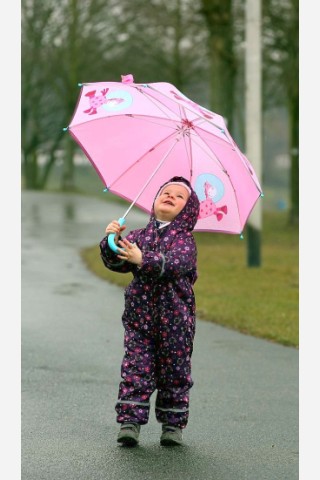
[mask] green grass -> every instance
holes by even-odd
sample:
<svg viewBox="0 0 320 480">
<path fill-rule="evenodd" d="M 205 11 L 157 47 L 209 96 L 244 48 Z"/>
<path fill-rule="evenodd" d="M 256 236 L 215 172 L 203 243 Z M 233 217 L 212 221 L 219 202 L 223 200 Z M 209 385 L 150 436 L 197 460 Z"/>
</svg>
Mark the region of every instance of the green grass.
<svg viewBox="0 0 320 480">
<path fill-rule="evenodd" d="M 283 345 L 299 347 L 299 287 L 298 282 L 299 250 L 298 227 L 292 227 L 287 225 L 287 211 L 269 212 L 263 213 L 263 228 L 261 238 L 261 267 L 247 267 L 247 250 L 246 231 L 242 241 L 239 236 L 209 233 L 195 233 L 198 250 L 198 279 L 195 285 L 198 318 L 208 321 L 257 337 L 266 339 Z M 100 258 L 98 244 L 82 250 L 81 255 L 88 268 L 102 279 L 124 287 L 130 282 L 132 274 L 117 274 L 105 268 Z"/>
</svg>

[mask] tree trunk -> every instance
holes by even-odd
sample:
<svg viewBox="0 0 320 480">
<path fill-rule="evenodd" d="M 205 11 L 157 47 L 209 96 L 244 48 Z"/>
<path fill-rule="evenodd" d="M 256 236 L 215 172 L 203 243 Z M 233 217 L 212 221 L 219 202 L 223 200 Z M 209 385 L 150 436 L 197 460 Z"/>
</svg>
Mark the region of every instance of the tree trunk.
<svg viewBox="0 0 320 480">
<path fill-rule="evenodd" d="M 54 165 L 56 160 L 56 155 L 58 148 L 65 133 L 64 131 L 61 131 L 56 138 L 55 141 L 47 155 L 48 156 L 48 160 L 45 165 L 43 169 L 43 172 L 41 177 L 40 184 L 41 189 L 45 189 L 46 186 L 49 178 L 49 176 Z"/>
<path fill-rule="evenodd" d="M 27 153 L 25 153 L 25 158 L 23 164 L 24 189 L 34 190 L 39 189 L 38 180 L 39 173 L 38 170 L 38 159 L 36 150 L 32 149 Z"/>
<path fill-rule="evenodd" d="M 72 142 L 71 139 L 67 139 L 65 151 L 65 156 L 63 166 L 63 172 L 62 176 L 61 189 L 64 191 L 75 191 L 74 172 L 75 169 L 74 164 L 74 158 L 75 146 Z"/>
</svg>

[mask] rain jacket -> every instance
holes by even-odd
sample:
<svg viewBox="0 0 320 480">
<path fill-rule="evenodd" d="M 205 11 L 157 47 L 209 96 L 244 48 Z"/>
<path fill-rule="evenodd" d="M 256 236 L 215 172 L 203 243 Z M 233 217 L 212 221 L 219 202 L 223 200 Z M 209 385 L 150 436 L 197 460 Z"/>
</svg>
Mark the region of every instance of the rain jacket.
<svg viewBox="0 0 320 480">
<path fill-rule="evenodd" d="M 188 422 L 189 398 L 189 391 L 193 384 L 191 376 L 191 359 L 195 329 L 195 301 L 193 286 L 197 278 L 197 253 L 196 244 L 192 233 L 199 214 L 199 200 L 189 182 L 182 177 L 173 177 L 166 184 L 176 180 L 187 184 L 191 190 L 191 194 L 185 206 L 169 225 L 159 230 L 157 226 L 153 207 L 147 227 L 130 232 L 125 238 L 136 245 L 142 250 L 142 267 L 118 259 L 117 255 L 109 248 L 106 236 L 100 243 L 101 257 L 105 266 L 111 270 L 124 273 L 132 272 L 134 278 L 125 290 L 125 307 L 122 318 L 125 331 L 124 340 L 125 352 L 121 369 L 122 382 L 120 383 L 118 400 L 116 406 L 118 423 L 126 421 L 142 424 L 147 423 L 149 414 L 150 397 L 157 388 L 156 409 L 156 419 L 162 423 L 167 423 L 184 428 Z M 158 195 L 165 184 L 159 189 Z"/>
</svg>

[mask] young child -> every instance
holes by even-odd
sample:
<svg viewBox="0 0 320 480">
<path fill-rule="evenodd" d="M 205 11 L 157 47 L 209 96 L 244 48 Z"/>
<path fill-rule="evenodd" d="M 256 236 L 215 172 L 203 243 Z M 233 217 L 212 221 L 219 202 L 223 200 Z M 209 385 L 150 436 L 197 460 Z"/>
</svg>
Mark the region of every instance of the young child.
<svg viewBox="0 0 320 480">
<path fill-rule="evenodd" d="M 196 246 L 192 233 L 199 214 L 199 199 L 189 183 L 184 177 L 173 177 L 159 189 L 153 204 L 150 220 L 145 228 L 133 230 L 122 240 L 121 234 L 125 228 L 115 220 L 106 227 L 106 234 L 115 233 L 115 243 L 123 250 L 116 254 L 108 247 L 107 236 L 100 242 L 101 257 L 105 266 L 111 270 L 124 273 L 132 272 L 134 278 L 125 290 L 125 307 L 122 319 L 125 331 L 124 336 L 125 352 L 121 368 L 121 381 L 116 405 L 117 421 L 121 426 L 117 441 L 130 447 L 138 443 L 140 426 L 148 423 L 151 395 L 157 389 L 155 409 L 156 418 L 162 425 L 161 445 L 180 445 L 182 441 L 182 431 L 187 425 L 189 413 L 189 391 L 193 384 L 191 376 L 191 359 L 195 329 L 195 303 L 193 285 L 197 278 L 197 253 Z"/>
</svg>

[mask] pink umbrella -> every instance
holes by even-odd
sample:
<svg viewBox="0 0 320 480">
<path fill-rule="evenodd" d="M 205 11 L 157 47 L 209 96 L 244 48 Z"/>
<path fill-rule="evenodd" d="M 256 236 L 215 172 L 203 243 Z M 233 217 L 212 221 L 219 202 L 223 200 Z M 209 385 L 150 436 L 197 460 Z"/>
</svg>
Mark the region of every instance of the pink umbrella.
<svg viewBox="0 0 320 480">
<path fill-rule="evenodd" d="M 135 84 L 132 75 L 122 76 L 122 82 L 103 82 L 83 84 L 75 111 L 68 129 L 70 134 L 79 145 L 95 168 L 107 190 L 129 201 L 131 205 L 120 220 L 122 224 L 134 204 L 147 212 L 151 212 L 153 200 L 161 184 L 174 176 L 182 176 L 189 180 L 198 196 L 201 204 L 200 212 L 195 231 L 220 232 L 231 234 L 241 234 L 248 218 L 259 197 L 263 195 L 259 182 L 250 163 L 232 138 L 221 115 L 210 111 L 189 99 L 171 84 L 162 82 L 145 84 Z"/>
</svg>

